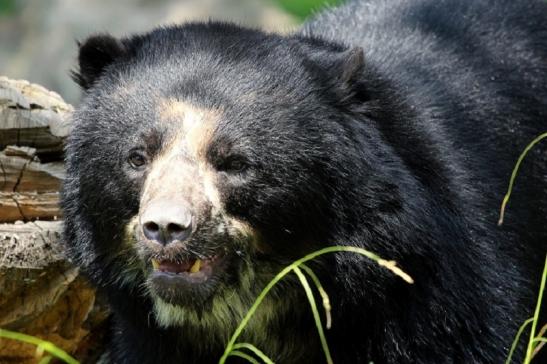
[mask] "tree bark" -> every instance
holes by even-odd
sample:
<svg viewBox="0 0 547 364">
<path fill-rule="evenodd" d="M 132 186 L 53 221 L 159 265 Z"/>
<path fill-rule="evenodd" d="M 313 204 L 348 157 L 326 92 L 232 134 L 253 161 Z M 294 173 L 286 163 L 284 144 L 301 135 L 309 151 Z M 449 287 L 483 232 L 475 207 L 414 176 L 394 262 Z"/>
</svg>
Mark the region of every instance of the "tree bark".
<svg viewBox="0 0 547 364">
<path fill-rule="evenodd" d="M 65 258 L 61 241 L 61 213 L 59 207 L 59 190 L 64 177 L 63 154 L 63 142 L 69 132 L 72 107 L 64 102 L 60 96 L 41 87 L 24 81 L 15 81 L 0 76 L 0 328 L 26 333 L 50 341 L 83 361 L 92 362 L 100 352 L 108 315 L 105 304 L 96 298 L 95 291 Z M 11 340 L 0 339 L 0 363 L 38 363 L 35 346 Z"/>
</svg>

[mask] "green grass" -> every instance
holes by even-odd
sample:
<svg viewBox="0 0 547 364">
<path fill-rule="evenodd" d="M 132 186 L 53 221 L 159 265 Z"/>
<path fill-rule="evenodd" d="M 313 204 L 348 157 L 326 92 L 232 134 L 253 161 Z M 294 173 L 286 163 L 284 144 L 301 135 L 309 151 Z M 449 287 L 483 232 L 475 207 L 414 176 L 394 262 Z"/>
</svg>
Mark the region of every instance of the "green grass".
<svg viewBox="0 0 547 364">
<path fill-rule="evenodd" d="M 531 324 L 530 334 L 525 357 L 523 364 L 529 364 L 533 358 L 546 343 L 547 339 L 543 336 L 547 330 L 547 323 L 536 336 L 539 315 L 547 278 L 547 255 L 546 255 L 544 268 L 541 280 L 537 302 L 533 317 L 526 320 L 519 329 L 512 345 L 506 364 L 510 364 L 521 336 L 527 326 Z M 510 198 L 516 177 L 521 164 L 527 154 L 534 146 L 547 137 L 547 132 L 540 135 L 527 145 L 519 157 L 511 175 L 507 192 L 503 199 L 500 211 L 500 215 L 498 225 L 502 225 L 504 220 L 504 213 Z"/>
<path fill-rule="evenodd" d="M 327 323 L 326 328 L 330 327 L 330 301 L 326 293 L 317 277 L 310 268 L 305 265 L 305 263 L 322 255 L 337 252 L 350 252 L 362 255 L 374 261 L 378 264 L 388 269 L 409 283 L 413 283 L 413 279 L 406 273 L 398 267 L 394 261 L 388 261 L 369 251 L 361 248 L 346 246 L 332 246 L 311 253 L 295 261 L 286 267 L 271 280 L 261 292 L 231 337 L 218 364 L 224 364 L 229 356 L 233 355 L 243 357 L 240 348 L 248 348 L 263 360 L 264 363 L 268 364 L 272 363 L 271 359 L 251 344 L 238 344 L 237 340 L 252 317 L 271 289 L 288 274 L 293 273 L 297 275 L 304 289 L 310 305 L 326 361 L 329 364 L 333 363 L 323 329 L 323 326 L 311 287 L 304 273 L 308 274 L 322 298 Z M 257 362 L 253 357 L 251 363 Z"/>
<path fill-rule="evenodd" d="M 547 339 L 542 337 L 541 334 L 536 336 L 536 331 L 539 320 L 539 315 L 541 308 L 541 304 L 543 299 L 543 295 L 545 288 L 547 277 L 547 254 L 546 256 L 543 273 L 536 307 L 533 318 L 531 330 L 525 359 L 524 364 L 529 364 L 534 356 L 538 351 L 537 349 L 540 344 L 543 345 L 543 343 L 547 342 Z"/>
<path fill-rule="evenodd" d="M 344 1 L 342 0 L 276 0 L 276 3 L 286 11 L 297 17 L 302 20 L 321 9 L 325 7 L 336 5 Z"/>
<path fill-rule="evenodd" d="M 3 329 L 0 329 L 0 338 L 2 338 L 24 342 L 29 344 L 36 345 L 36 357 L 41 359 L 39 364 L 44 364 L 48 363 L 54 357 L 59 359 L 68 364 L 79 364 L 79 362 L 63 350 L 59 348 L 52 343 L 48 341 L 43 340 L 36 337 L 24 334 Z M 43 357 L 44 351 L 51 355 Z"/>
<path fill-rule="evenodd" d="M 538 143 L 547 137 L 547 132 L 542 134 L 537 137 L 529 144 L 526 147 L 519 157 L 511 175 L 507 193 L 504 197 L 502 203 L 500 210 L 500 215 L 498 225 L 502 225 L 504 220 L 504 215 L 506 206 L 509 201 L 517 174 L 521 164 L 523 160 L 530 150 Z"/>
<path fill-rule="evenodd" d="M 530 364 L 535 355 L 538 353 L 547 342 L 547 338 L 543 336 L 547 330 L 547 325 L 546 323 L 536 336 L 537 326 L 539 319 L 539 315 L 547 278 L 547 256 L 546 254 L 545 264 L 543 272 L 535 311 L 534 312 L 534 316 L 526 320 L 519 329 L 511 347 L 508 357 L 505 363 L 510 364 L 512 361 L 514 353 L 522 335 L 528 325 L 532 324 L 530 334 L 527 346 L 526 355 L 522 364 Z"/>
</svg>

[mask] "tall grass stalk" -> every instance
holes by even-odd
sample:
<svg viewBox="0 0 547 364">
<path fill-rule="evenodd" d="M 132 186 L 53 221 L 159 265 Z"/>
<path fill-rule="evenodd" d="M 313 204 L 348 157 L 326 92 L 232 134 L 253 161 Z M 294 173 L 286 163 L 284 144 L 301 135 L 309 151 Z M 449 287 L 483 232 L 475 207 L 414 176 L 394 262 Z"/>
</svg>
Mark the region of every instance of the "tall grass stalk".
<svg viewBox="0 0 547 364">
<path fill-rule="evenodd" d="M 313 270 L 303 263 L 300 266 L 301 269 L 305 271 L 307 275 L 311 278 L 315 285 L 322 299 L 323 306 L 325 311 L 326 322 L 325 327 L 330 330 L 332 324 L 330 300 L 328 295 L 322 286 L 318 278 L 313 271 Z"/>
<path fill-rule="evenodd" d="M 316 326 L 320 339 L 321 345 L 325 354 L 327 364 L 333 364 L 333 362 L 328 345 L 324 332 L 322 325 L 321 320 L 315 299 L 311 288 L 305 276 L 302 271 L 299 267 L 294 267 L 294 272 L 298 277 L 304 289 L 310 305 L 313 315 Z"/>
<path fill-rule="evenodd" d="M 525 321 L 518 331 L 506 362 L 508 364 L 510 363 L 515 349 L 518 343 L 520 337 L 525 327 L 531 323 L 532 325 L 525 357 L 524 364 L 529 364 L 534 356 L 547 341 L 547 339 L 543 338 L 542 336 L 547 325 L 542 328 L 537 337 L 535 336 L 544 292 L 547 278 L 547 255 L 546 255 L 544 268 L 541 280 L 540 288 L 537 302 L 533 317 Z M 547 132 L 538 136 L 530 143 L 526 147 L 519 157 L 515 166 L 512 172 L 507 192 L 503 199 L 500 211 L 498 225 L 502 225 L 504 220 L 504 215 L 506 207 L 511 195 L 514 184 L 520 165 L 527 154 L 536 144 L 547 137 Z"/>
<path fill-rule="evenodd" d="M 544 268 L 541 281 L 536 308 L 534 313 L 530 335 L 525 359 L 524 364 L 529 364 L 532 359 L 536 345 L 543 341 L 543 338 L 535 337 L 536 330 L 539 318 L 540 311 L 545 287 L 547 279 L 547 256 L 546 254 Z"/>
<path fill-rule="evenodd" d="M 242 356 L 240 351 L 236 350 L 238 344 L 236 342 L 262 302 L 273 287 L 282 279 L 287 275 L 292 272 L 296 273 L 302 284 L 311 306 L 323 349 L 328 362 L 332 364 L 332 359 L 323 332 L 319 314 L 311 288 L 303 272 L 307 272 L 314 283 L 322 298 L 327 318 L 328 327 L 330 327 L 330 302 L 326 293 L 319 281 L 317 277 L 305 263 L 322 255 L 337 252 L 350 252 L 362 255 L 374 261 L 380 265 L 390 270 L 408 283 L 413 283 L 413 279 L 406 273 L 398 267 L 394 261 L 388 261 L 369 251 L 361 248 L 348 246 L 334 246 L 327 247 L 311 253 L 295 261 L 280 271 L 266 286 L 260 293 L 255 301 L 234 332 L 228 343 L 222 356 L 219 361 L 219 364 L 224 364 L 230 355 Z M 252 363 L 257 362 L 253 357 Z M 264 360 L 265 364 L 270 362 Z"/>
<path fill-rule="evenodd" d="M 528 319 L 520 326 L 520 327 L 513 341 L 508 357 L 505 362 L 506 364 L 510 364 L 517 346 L 520 340 L 520 338 L 526 327 L 532 323 L 533 319 L 533 317 Z"/>
<path fill-rule="evenodd" d="M 523 364 L 530 364 L 533 358 L 547 342 L 547 338 L 543 337 L 543 336 L 547 330 L 547 324 L 542 327 L 536 335 L 537 327 L 541 305 L 543 300 L 543 296 L 547 279 L 547 256 L 546 254 L 545 264 L 542 276 L 536 307 L 534 312 L 534 316 L 528 319 L 522 324 L 517 333 L 513 342 L 507 359 L 505 363 L 510 364 L 512 361 L 514 353 L 522 335 L 528 325 L 532 325 L 530 332 L 529 340 L 527 346 L 526 355 Z"/>
</svg>

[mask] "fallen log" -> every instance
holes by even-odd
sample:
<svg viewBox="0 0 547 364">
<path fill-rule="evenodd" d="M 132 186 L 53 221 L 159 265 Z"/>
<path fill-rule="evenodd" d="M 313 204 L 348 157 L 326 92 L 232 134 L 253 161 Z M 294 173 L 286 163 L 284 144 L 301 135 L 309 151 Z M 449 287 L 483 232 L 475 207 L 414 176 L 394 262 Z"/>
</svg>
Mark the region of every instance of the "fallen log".
<svg viewBox="0 0 547 364">
<path fill-rule="evenodd" d="M 71 106 L 67 104 L 56 94 L 24 81 L 14 81 L 0 76 L 0 328 L 25 333 L 50 341 L 85 362 L 93 362 L 101 352 L 108 314 L 105 304 L 98 300 L 94 290 L 64 256 L 61 240 L 62 221 L 59 206 L 59 190 L 64 177 L 63 154 L 63 142 L 69 131 Z M 0 338 L 0 363 L 37 363 L 36 348 L 32 345 L 12 340 Z"/>
</svg>

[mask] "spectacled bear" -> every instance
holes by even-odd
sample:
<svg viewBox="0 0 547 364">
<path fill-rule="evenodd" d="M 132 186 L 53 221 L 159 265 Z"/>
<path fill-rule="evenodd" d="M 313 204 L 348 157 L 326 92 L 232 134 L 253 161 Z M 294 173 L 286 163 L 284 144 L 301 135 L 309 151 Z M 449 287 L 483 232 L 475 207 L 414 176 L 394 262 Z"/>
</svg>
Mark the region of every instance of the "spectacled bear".
<svg viewBox="0 0 547 364">
<path fill-rule="evenodd" d="M 67 175 L 62 196 L 65 220 L 64 235 L 69 256 L 108 299 L 113 313 L 112 337 L 106 363 L 216 363 L 232 333 L 264 286 L 285 266 L 309 252 L 332 245 L 360 246 L 396 262 L 416 280 L 412 286 L 364 257 L 349 253 L 326 254 L 310 264 L 332 300 L 332 328 L 325 331 L 335 363 L 503 363 L 520 324 L 531 315 L 547 240 L 547 154 L 537 147 L 522 166 L 502 228 L 496 225 L 500 203 L 519 153 L 534 137 L 547 130 L 547 2 L 503 0 L 371 0 L 350 2 L 317 15 L 294 34 L 279 35 L 213 21 L 158 28 L 150 32 L 119 39 L 107 34 L 93 35 L 79 46 L 79 69 L 73 76 L 85 91 L 66 148 Z M 321 363 L 324 358 L 311 311 L 297 277 L 289 276 L 271 291 L 240 338 L 258 347 L 278 363 Z"/>
</svg>

